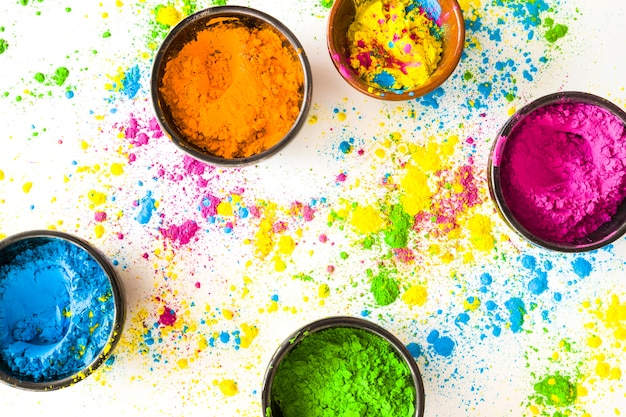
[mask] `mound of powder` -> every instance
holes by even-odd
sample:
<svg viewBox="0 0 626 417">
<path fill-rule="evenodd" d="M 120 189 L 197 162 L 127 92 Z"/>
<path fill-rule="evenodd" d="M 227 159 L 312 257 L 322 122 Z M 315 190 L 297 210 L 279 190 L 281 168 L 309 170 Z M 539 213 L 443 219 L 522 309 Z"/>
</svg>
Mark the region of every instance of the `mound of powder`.
<svg viewBox="0 0 626 417">
<path fill-rule="evenodd" d="M 514 128 L 508 138 L 502 154 L 500 166 L 502 191 L 506 203 L 517 220 L 530 232 L 547 241 L 559 244 L 568 244 L 586 236 L 611 219 L 626 196 L 626 130 L 623 122 L 607 110 L 592 104 L 563 102 L 542 107 L 533 111 Z"/>
</svg>

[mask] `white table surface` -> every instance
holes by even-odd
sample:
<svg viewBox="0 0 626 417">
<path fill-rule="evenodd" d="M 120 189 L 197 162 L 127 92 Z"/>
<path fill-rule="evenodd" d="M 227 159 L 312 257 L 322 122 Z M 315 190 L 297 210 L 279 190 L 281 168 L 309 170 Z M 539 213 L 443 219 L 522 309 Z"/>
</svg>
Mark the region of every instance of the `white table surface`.
<svg viewBox="0 0 626 417">
<path fill-rule="evenodd" d="M 569 26 L 567 35 L 553 44 L 544 39 L 545 26 L 526 27 L 522 10 L 526 1 L 464 1 L 466 17 L 479 16 L 468 28 L 465 55 L 433 108 L 419 101 L 392 103 L 368 98 L 351 89 L 336 72 L 327 53 L 325 33 L 329 10 L 317 0 L 227 2 L 257 8 L 283 21 L 301 41 L 312 65 L 314 90 L 310 116 L 316 116 L 278 156 L 242 170 L 204 166 L 203 172 L 189 170 L 186 157 L 162 136 L 137 146 L 123 136 L 132 117 L 145 132 L 153 113 L 149 92 L 149 75 L 153 53 L 152 38 L 157 0 L 85 1 L 7 0 L 0 5 L 0 36 L 9 46 L 0 58 L 0 233 L 4 236 L 30 229 L 55 228 L 87 239 L 114 261 L 125 288 L 127 319 L 122 340 L 114 352 L 115 361 L 74 386 L 56 392 L 32 393 L 0 384 L 1 415 L 178 416 L 261 416 L 260 396 L 266 365 L 280 342 L 299 327 L 315 319 L 333 315 L 364 316 L 392 331 L 403 343 L 419 349 L 416 359 L 425 383 L 427 416 L 531 416 L 535 383 L 556 372 L 569 377 L 581 394 L 573 405 L 545 408 L 542 415 L 609 416 L 626 413 L 623 370 L 626 344 L 615 331 L 626 327 L 626 320 L 605 320 L 611 302 L 626 303 L 624 238 L 605 250 L 579 255 L 558 254 L 529 246 L 509 229 L 497 215 L 487 189 L 486 172 L 488 153 L 499 128 L 514 110 L 543 95 L 560 90 L 586 90 L 626 107 L 624 41 L 626 37 L 626 3 L 613 0 L 537 0 L 550 7 L 538 15 Z M 457 215 L 458 237 L 411 232 L 409 243 L 415 261 L 402 263 L 383 242 L 366 251 L 361 244 L 363 238 L 340 216 L 354 205 L 392 204 L 403 192 L 400 182 L 405 173 L 403 148 L 410 144 L 441 143 L 452 135 L 460 138 L 454 152 L 444 163 L 443 177 L 451 178 L 463 166 L 471 166 L 481 202 Z M 264 258 L 255 252 L 261 219 L 237 214 L 209 219 L 198 209 L 208 195 L 225 202 L 234 195 L 244 208 L 275 208 L 275 221 L 285 229 L 271 237 L 291 236 L 297 244 L 292 254 L 281 255 L 287 269 L 276 271 L 273 252 Z M 389 306 L 377 306 L 370 291 L 367 269 L 377 272 L 380 263 L 395 271 L 402 292 L 413 284 L 424 287 L 428 295 L 425 305 L 409 307 L 400 297 Z M 483 253 L 472 245 L 466 222 L 478 213 L 489 217 L 496 248 Z M 548 289 L 538 296 L 529 292 L 528 283 L 537 272 L 522 267 L 523 256 L 535 257 L 540 271 L 547 273 Z M 514 332 L 505 302 L 515 297 L 521 299 L 527 311 L 520 332 Z M 200 227 L 188 243 L 172 240 L 161 231 L 193 221 Z M 71 72 L 64 86 L 43 85 L 34 80 L 35 72 L 50 74 L 63 65 Z M 140 90 L 132 99 L 120 84 L 123 74 L 135 66 L 141 71 Z M 433 330 L 455 342 L 451 355 L 441 355 L 427 339 Z M 140 205 L 149 192 L 158 204 L 148 224 L 137 222 Z M 581 256 L 593 266 L 589 277 L 577 277 L 571 263 Z M 166 306 L 177 313 L 175 326 L 159 326 L 158 317 Z M 257 328 L 259 334 L 244 348 L 235 338 L 249 327 Z M 224 380 L 234 380 L 239 392 L 226 397 L 217 385 Z M 298 203 L 313 207 L 312 221 L 291 210 Z M 480 276 L 488 271 L 494 282 L 481 291 Z M 342 154 L 340 144 L 353 138 L 354 152 Z M 464 304 L 469 297 L 479 298 L 481 305 L 473 310 Z M 492 93 L 484 98 L 480 84 L 491 81 Z M 515 65 L 500 71 L 495 62 L 510 60 Z M 107 197 L 101 205 L 93 201 L 94 191 Z M 97 223 L 95 215 L 105 211 L 108 219 Z M 604 365 L 613 371 L 613 379 L 601 372 Z M 603 342 L 598 347 L 588 341 L 593 335 Z M 327 298 L 319 295 L 324 284 L 330 289 Z M 501 92 L 516 92 L 510 103 Z M 496 311 L 486 309 L 488 300 L 496 303 Z M 395 142 L 388 139 L 395 131 L 402 137 Z M 446 251 L 453 255 L 451 262 L 444 262 Z M 212 3 L 198 0 L 199 9 Z M 148 344 L 150 328 L 155 343 Z M 181 11 L 184 2 L 172 2 Z M 297 279 L 303 273 L 312 280 Z"/>
</svg>

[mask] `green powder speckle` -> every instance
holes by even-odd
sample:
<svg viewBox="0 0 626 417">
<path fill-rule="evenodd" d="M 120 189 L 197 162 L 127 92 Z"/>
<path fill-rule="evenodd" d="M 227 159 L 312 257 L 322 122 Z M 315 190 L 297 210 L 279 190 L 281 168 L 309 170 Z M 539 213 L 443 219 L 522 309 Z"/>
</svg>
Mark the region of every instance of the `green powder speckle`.
<svg viewBox="0 0 626 417">
<path fill-rule="evenodd" d="M 110 31 L 106 30 L 108 31 L 105 31 L 102 35 L 103 38 L 107 38 L 111 37 L 111 35 Z"/>
<path fill-rule="evenodd" d="M 214 0 L 212 1 L 213 5 L 222 6 L 223 6 L 227 4 L 227 0 Z"/>
<path fill-rule="evenodd" d="M 71 7 L 67 7 L 66 6 L 65 11 L 69 13 L 69 11 L 70 13 L 72 9 L 71 8 Z"/>
<path fill-rule="evenodd" d="M 45 81 L 45 75 L 43 73 L 39 72 L 35 74 L 34 78 L 37 82 L 42 83 Z"/>
<path fill-rule="evenodd" d="M 414 415 L 415 391 L 408 365 L 402 360 L 389 343 L 380 337 L 364 330 L 348 327 L 341 327 L 322 330 L 312 333 L 303 339 L 285 358 L 279 366 L 272 387 L 272 398 L 279 406 L 284 417 L 361 416 L 394 417 L 410 417 Z"/>
<path fill-rule="evenodd" d="M 534 389 L 537 395 L 534 399 L 539 405 L 543 405 L 559 407 L 565 407 L 573 405 L 577 397 L 577 392 L 576 385 L 573 383 L 566 377 L 556 373 L 556 374 L 547 376 L 542 380 L 534 385 Z"/>
<path fill-rule="evenodd" d="M 22 100 L 22 96 L 19 95 L 15 97 L 15 101 L 17 102 L 21 102 Z"/>
<path fill-rule="evenodd" d="M 0 39 L 0 54 L 4 53 L 7 50 L 8 46 L 8 42 L 4 39 Z"/>
<path fill-rule="evenodd" d="M 57 69 L 52 77 L 53 82 L 58 86 L 60 86 L 64 84 L 69 75 L 69 70 L 65 67 L 59 67 Z"/>
<path fill-rule="evenodd" d="M 545 37 L 547 41 L 553 43 L 557 41 L 558 39 L 562 38 L 567 34 L 568 30 L 568 26 L 561 24 L 557 24 L 552 27 L 546 32 Z"/>
<path fill-rule="evenodd" d="M 390 224 L 384 232 L 384 240 L 391 248 L 396 249 L 406 247 L 408 239 L 408 232 L 412 225 L 412 217 L 405 212 L 402 205 L 393 205 L 389 217 Z"/>
<path fill-rule="evenodd" d="M 28 5 L 28 0 L 20 0 L 20 4 L 24 6 Z"/>
<path fill-rule="evenodd" d="M 468 81 L 469 80 L 473 78 L 473 74 L 471 72 L 467 71 L 466 71 L 463 76 L 464 80 Z"/>
<path fill-rule="evenodd" d="M 381 269 L 378 275 L 373 278 L 370 289 L 374 298 L 378 305 L 383 306 L 389 305 L 395 301 L 399 294 L 399 287 L 395 278 L 391 275 L 391 271 L 385 269 Z"/>
<path fill-rule="evenodd" d="M 325 8 L 331 8 L 334 2 L 334 0 L 320 0 L 320 5 Z"/>
</svg>

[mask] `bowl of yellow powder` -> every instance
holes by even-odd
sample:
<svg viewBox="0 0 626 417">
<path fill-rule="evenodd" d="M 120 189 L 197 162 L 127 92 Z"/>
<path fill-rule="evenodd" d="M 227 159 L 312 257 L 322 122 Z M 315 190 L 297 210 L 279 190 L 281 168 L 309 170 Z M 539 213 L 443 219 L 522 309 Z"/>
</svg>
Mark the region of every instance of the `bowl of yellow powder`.
<svg viewBox="0 0 626 417">
<path fill-rule="evenodd" d="M 321 319 L 306 325 L 295 332 L 282 343 L 270 361 L 265 377 L 262 395 L 263 414 L 267 417 L 313 417 L 325 415 L 338 416 L 419 417 L 424 416 L 424 390 L 420 372 L 409 351 L 395 336 L 383 328 L 367 320 L 353 317 L 338 316 Z"/>
<path fill-rule="evenodd" d="M 369 96 L 385 100 L 409 100 L 428 94 L 446 81 L 458 65 L 465 43 L 465 26 L 461 8 L 456 0 L 336 0 L 330 14 L 327 29 L 327 43 L 332 62 L 340 74 L 352 87 Z"/>
<path fill-rule="evenodd" d="M 262 12 L 247 7 L 231 6 L 217 6 L 202 10 L 185 18 L 170 31 L 157 52 L 152 68 L 151 94 L 158 121 L 165 132 L 176 146 L 197 159 L 214 165 L 239 166 L 252 164 L 277 153 L 294 138 L 304 122 L 309 108 L 312 94 L 311 69 L 305 52 L 295 35 L 278 20 Z"/>
</svg>

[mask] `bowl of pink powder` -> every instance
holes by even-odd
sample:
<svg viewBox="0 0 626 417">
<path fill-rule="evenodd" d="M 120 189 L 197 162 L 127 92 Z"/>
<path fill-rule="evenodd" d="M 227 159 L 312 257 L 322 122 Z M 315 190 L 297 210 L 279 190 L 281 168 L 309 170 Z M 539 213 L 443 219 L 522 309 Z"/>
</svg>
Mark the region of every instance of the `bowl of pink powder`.
<svg viewBox="0 0 626 417">
<path fill-rule="evenodd" d="M 500 131 L 490 154 L 489 169 L 489 183 L 491 195 L 501 216 L 510 227 L 532 243 L 553 250 L 563 252 L 586 252 L 608 245 L 626 233 L 626 113 L 616 105 L 600 97 L 582 92 L 560 92 L 537 99 L 521 109 L 507 121 Z"/>
</svg>

